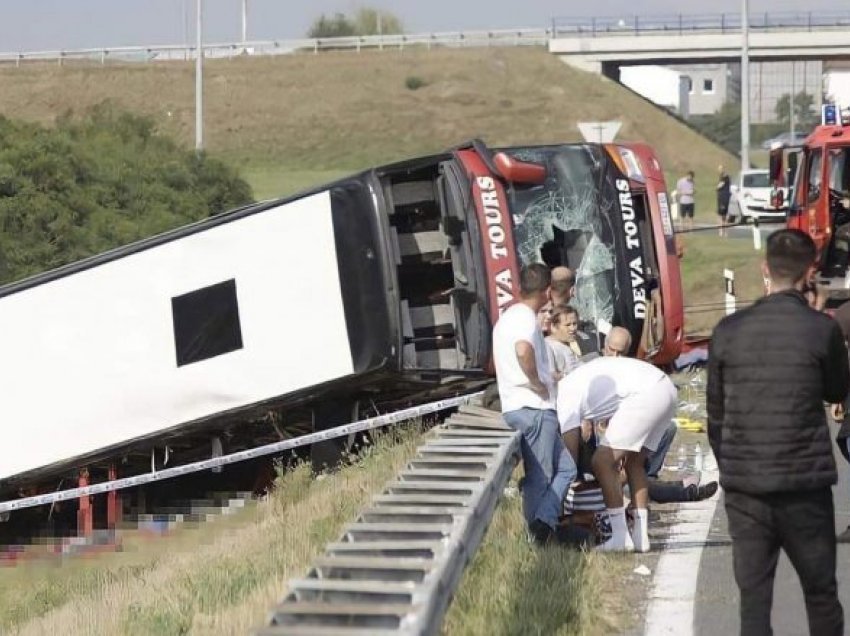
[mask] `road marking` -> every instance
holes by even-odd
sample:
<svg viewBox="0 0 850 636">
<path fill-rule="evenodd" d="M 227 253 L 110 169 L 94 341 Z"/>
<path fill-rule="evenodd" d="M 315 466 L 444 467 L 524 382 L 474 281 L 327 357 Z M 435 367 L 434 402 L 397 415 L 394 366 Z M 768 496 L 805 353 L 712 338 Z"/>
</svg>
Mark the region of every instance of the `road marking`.
<svg viewBox="0 0 850 636">
<path fill-rule="evenodd" d="M 701 554 L 706 542 L 719 497 L 719 491 L 712 498 L 704 501 L 684 504 L 677 512 L 677 523 L 671 529 L 656 569 L 644 631 L 645 636 L 688 636 L 694 634 L 694 608 Z M 717 472 L 703 471 L 704 480 L 711 481 L 719 479 Z"/>
</svg>

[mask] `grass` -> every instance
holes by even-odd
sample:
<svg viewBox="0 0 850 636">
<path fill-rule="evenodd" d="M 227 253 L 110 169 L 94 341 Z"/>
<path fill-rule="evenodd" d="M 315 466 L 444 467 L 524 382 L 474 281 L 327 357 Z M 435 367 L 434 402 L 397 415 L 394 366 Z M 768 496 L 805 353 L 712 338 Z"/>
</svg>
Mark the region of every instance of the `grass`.
<svg viewBox="0 0 850 636">
<path fill-rule="evenodd" d="M 708 333 L 725 313 L 725 283 L 723 270 L 727 268 L 735 272 L 735 290 L 738 309 L 764 294 L 760 265 L 763 258 L 763 250 L 755 251 L 751 239 L 734 239 L 718 237 L 716 230 L 703 231 L 679 236 L 685 248 L 684 257 L 680 260 L 685 302 L 686 332 L 691 333 Z M 762 229 L 763 243 L 771 229 L 769 225 Z"/>
<path fill-rule="evenodd" d="M 552 547 L 537 550 L 521 539 L 525 532 L 519 497 L 505 499 L 500 503 L 491 526 L 482 545 L 466 571 L 443 624 L 443 634 L 486 635 L 543 634 L 581 634 L 586 635 L 622 633 L 632 618 L 624 610 L 624 583 L 635 566 L 635 555 L 605 555 L 593 552 L 583 553 Z"/>
<path fill-rule="evenodd" d="M 63 561 L 60 565 L 26 564 L 0 570 L 0 632 L 7 634 L 60 634 L 72 636 L 95 633 L 139 635 L 244 633 L 259 624 L 284 591 L 286 580 L 303 575 L 310 561 L 333 539 L 373 494 L 405 464 L 420 441 L 418 426 L 390 431 L 353 464 L 322 480 L 313 480 L 306 465 L 283 474 L 272 497 L 246 511 L 149 541 L 131 533 L 123 539 L 124 552 Z M 554 548 L 534 550 L 526 542 L 519 498 L 508 498 L 500 505 L 483 545 L 471 563 L 447 617 L 444 632 L 455 634 L 507 634 L 524 633 L 603 634 L 626 627 L 629 620 L 617 603 L 623 576 L 627 576 L 636 557 L 576 553 Z"/>
<path fill-rule="evenodd" d="M 0 571 L 0 631 L 4 633 L 34 634 L 57 633 L 72 635 L 98 633 L 134 634 L 243 633 L 259 623 L 283 592 L 286 579 L 303 575 L 309 562 L 329 540 L 335 539 L 365 501 L 401 468 L 419 442 L 419 429 L 398 427 L 379 438 L 378 444 L 355 462 L 327 479 L 313 480 L 306 465 L 285 473 L 271 498 L 245 513 L 178 532 L 175 536 L 147 542 L 131 539 L 125 542 L 125 552 L 63 562 L 60 567 L 26 564 Z"/>
<path fill-rule="evenodd" d="M 650 140 L 668 170 L 677 174 L 689 168 L 708 175 L 720 162 L 732 166 L 735 158 L 617 84 L 569 67 L 540 47 L 490 49 L 377 51 L 209 60 L 205 65 L 205 139 L 209 150 L 258 172 L 261 196 L 288 188 L 286 179 L 278 186 L 277 175 L 305 171 L 344 172 L 445 149 L 475 136 L 493 145 L 580 140 L 576 122 L 615 119 L 623 121 L 618 140 Z M 102 66 L 72 62 L 61 67 L 45 64 L 0 67 L 0 114 L 48 123 L 69 109 L 78 112 L 107 98 L 128 109 L 150 115 L 160 128 L 192 147 L 194 131 L 193 64 L 181 62 L 161 62 Z M 416 76 L 425 83 L 415 91 L 406 87 L 407 78 Z"/>
</svg>

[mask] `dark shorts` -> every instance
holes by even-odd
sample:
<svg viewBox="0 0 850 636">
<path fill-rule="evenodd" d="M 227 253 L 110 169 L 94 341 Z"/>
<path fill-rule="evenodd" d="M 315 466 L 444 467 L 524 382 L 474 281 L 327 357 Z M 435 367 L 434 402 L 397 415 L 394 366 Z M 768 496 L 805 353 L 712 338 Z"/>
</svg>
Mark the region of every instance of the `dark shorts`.
<svg viewBox="0 0 850 636">
<path fill-rule="evenodd" d="M 725 202 L 718 202 L 717 214 L 724 217 L 728 215 L 729 201 Z"/>
<path fill-rule="evenodd" d="M 695 206 L 694 203 L 681 203 L 680 206 L 681 214 L 683 218 L 694 218 L 694 210 Z"/>
</svg>

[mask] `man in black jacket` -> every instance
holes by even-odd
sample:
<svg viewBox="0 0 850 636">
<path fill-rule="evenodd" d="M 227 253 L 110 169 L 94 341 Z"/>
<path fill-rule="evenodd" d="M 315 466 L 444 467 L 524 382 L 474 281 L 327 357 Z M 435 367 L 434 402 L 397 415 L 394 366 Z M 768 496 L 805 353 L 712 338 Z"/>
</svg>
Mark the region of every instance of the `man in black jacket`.
<svg viewBox="0 0 850 636">
<path fill-rule="evenodd" d="M 828 316 L 809 308 L 801 291 L 814 274 L 816 247 L 807 235 L 796 230 L 779 230 L 768 237 L 763 272 L 769 285 L 769 294 L 750 307 L 724 318 L 715 329 L 709 350 L 707 400 L 709 440 L 719 464 L 733 549 L 734 573 L 740 592 L 741 635 L 754 636 L 772 634 L 770 619 L 775 571 L 780 548 L 784 549 L 800 578 L 805 597 L 810 633 L 819 636 L 840 636 L 843 632 L 843 611 L 837 596 L 835 522 L 831 488 L 837 477 L 823 402 L 841 403 L 847 394 L 850 375 L 846 346 L 839 326 Z"/>
</svg>

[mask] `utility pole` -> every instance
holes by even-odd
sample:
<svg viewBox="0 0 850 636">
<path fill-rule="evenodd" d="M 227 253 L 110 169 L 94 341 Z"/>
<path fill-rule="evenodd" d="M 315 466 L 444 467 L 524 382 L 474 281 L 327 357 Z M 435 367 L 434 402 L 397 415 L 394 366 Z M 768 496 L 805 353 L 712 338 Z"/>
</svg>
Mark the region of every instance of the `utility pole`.
<svg viewBox="0 0 850 636">
<path fill-rule="evenodd" d="M 795 121 L 795 69 L 796 65 L 795 61 L 792 61 L 791 78 L 791 89 L 789 102 L 790 118 L 790 143 L 794 145 Z"/>
<path fill-rule="evenodd" d="M 203 148 L 203 60 L 202 37 L 202 4 L 203 0 L 196 0 L 196 84 L 195 88 L 196 124 L 196 142 L 195 144 L 196 152 L 200 152 Z"/>
<path fill-rule="evenodd" d="M 741 19 L 742 41 L 741 68 L 741 161 L 742 169 L 747 170 L 750 166 L 749 156 L 750 136 L 749 113 L 750 102 L 749 87 L 749 82 L 748 27 L 748 0 L 742 0 L 742 14 Z"/>
<path fill-rule="evenodd" d="M 242 42 L 244 45 L 247 41 L 247 29 L 248 7 L 248 0 L 242 0 Z"/>
</svg>

